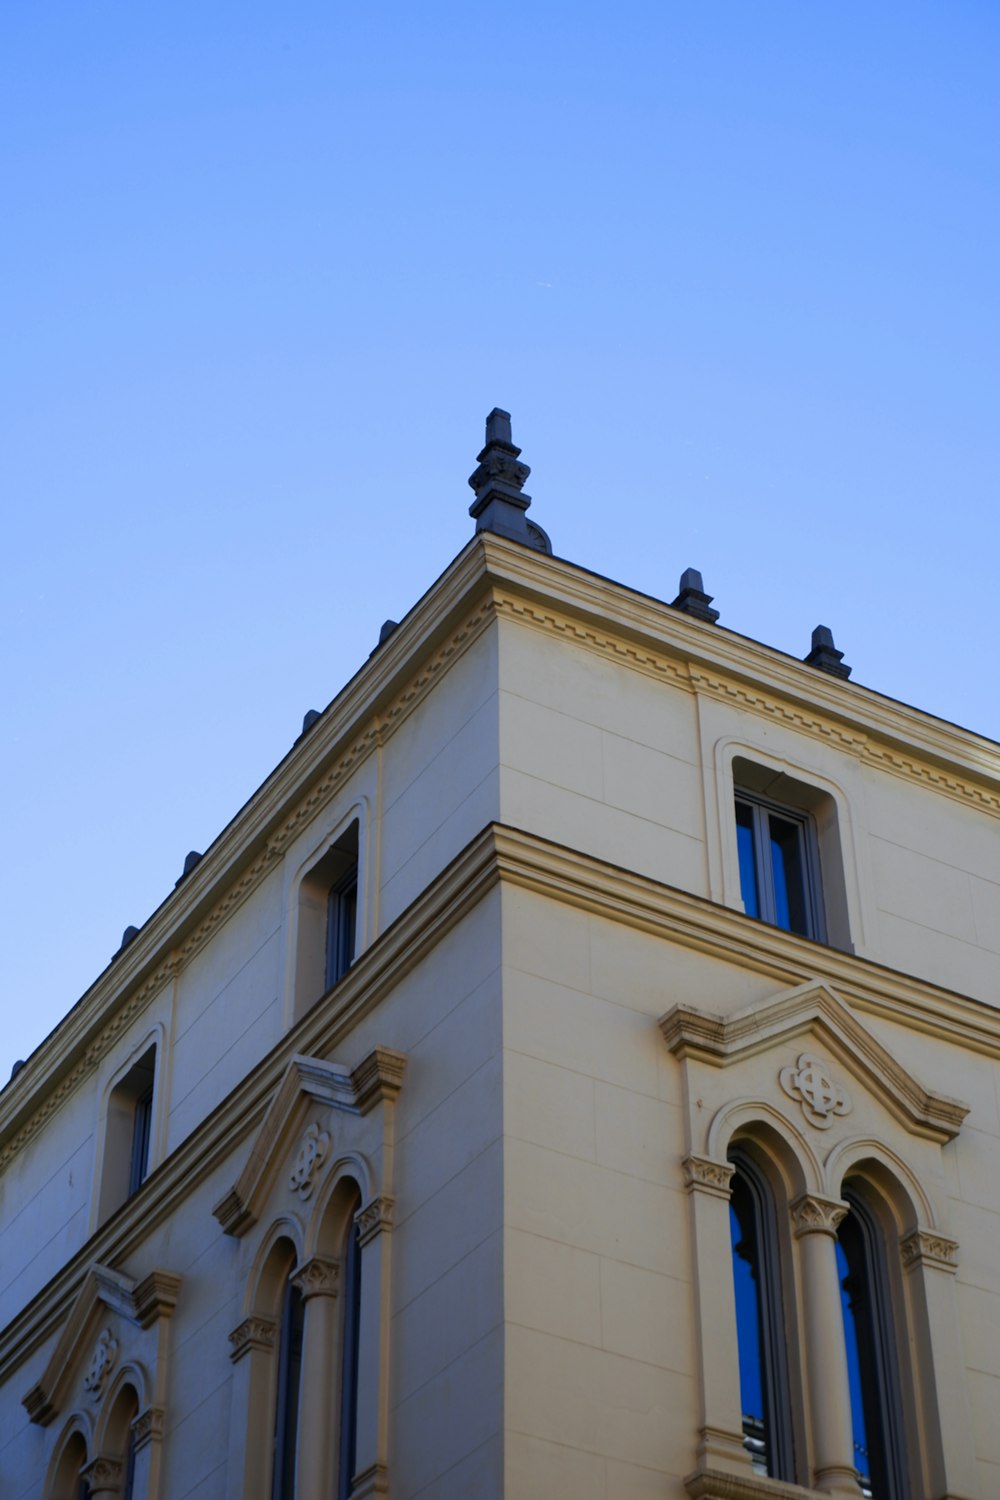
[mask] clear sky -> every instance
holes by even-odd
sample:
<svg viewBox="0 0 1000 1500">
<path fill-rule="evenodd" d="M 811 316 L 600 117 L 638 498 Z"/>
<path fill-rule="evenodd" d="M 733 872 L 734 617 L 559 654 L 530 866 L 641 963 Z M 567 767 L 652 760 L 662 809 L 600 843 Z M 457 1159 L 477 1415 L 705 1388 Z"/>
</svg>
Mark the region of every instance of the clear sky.
<svg viewBox="0 0 1000 1500">
<path fill-rule="evenodd" d="M 1000 299 L 1000 9 L 994 1 L 679 0 L 511 4 L 223 0 L 6 0 L 0 8 L 0 486 L 5 544 L 0 606 L 7 806 L 0 1083 L 92 982 L 132 922 L 139 926 L 171 889 L 189 849 L 204 849 L 292 744 L 307 708 L 324 706 L 369 653 L 384 617 L 401 617 L 471 535 L 468 485 L 488 409 L 506 406 L 531 469 L 532 516 L 551 533 L 557 554 L 669 600 L 684 566 L 700 567 L 726 626 L 801 656 L 826 622 L 860 682 L 1000 739 L 997 603 Z"/>
</svg>

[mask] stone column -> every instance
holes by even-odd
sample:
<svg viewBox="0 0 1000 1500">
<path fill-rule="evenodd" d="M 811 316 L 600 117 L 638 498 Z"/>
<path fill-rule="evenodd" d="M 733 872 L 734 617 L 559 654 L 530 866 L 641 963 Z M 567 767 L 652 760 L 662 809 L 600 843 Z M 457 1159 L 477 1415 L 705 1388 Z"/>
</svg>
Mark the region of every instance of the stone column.
<svg viewBox="0 0 1000 1500">
<path fill-rule="evenodd" d="M 957 1242 L 936 1232 L 916 1229 L 903 1239 L 900 1246 L 906 1292 L 916 1348 L 912 1366 L 925 1441 L 931 1493 L 945 1500 L 976 1494 L 979 1481 L 955 1286 L 958 1256 Z"/>
<path fill-rule="evenodd" d="M 700 1400 L 698 1456 L 700 1469 L 750 1476 L 752 1462 L 743 1442 L 742 1415 L 734 1283 L 731 1259 L 730 1192 L 734 1166 L 691 1154 L 683 1162 L 691 1208 L 692 1258 L 695 1277 L 695 1302 Z"/>
<path fill-rule="evenodd" d="M 333 1440 L 339 1403 L 340 1361 L 338 1357 L 337 1302 L 340 1267 L 336 1262 L 313 1256 L 291 1277 L 305 1304 L 303 1343 L 299 1403 L 296 1464 L 296 1494 L 303 1500 L 311 1500 L 328 1492 L 334 1465 Z"/>
<path fill-rule="evenodd" d="M 799 1239 L 805 1348 L 815 1487 L 829 1495 L 858 1498 L 860 1492 L 855 1465 L 848 1370 L 836 1252 L 836 1230 L 849 1210 L 846 1203 L 805 1193 L 792 1204 L 795 1237 Z"/>
<path fill-rule="evenodd" d="M 234 1372 L 231 1389 L 229 1448 L 226 1483 L 226 1500 L 271 1500 L 271 1458 L 274 1428 L 273 1389 L 272 1375 L 278 1325 L 275 1319 L 252 1314 L 229 1335 Z"/>
<path fill-rule="evenodd" d="M 98 1455 L 81 1470 L 81 1477 L 88 1482 L 91 1500 L 119 1500 L 125 1470 L 124 1462 L 120 1459 L 104 1455 Z"/>
<path fill-rule="evenodd" d="M 388 1493 L 387 1453 L 388 1449 L 388 1406 L 387 1391 L 388 1369 L 389 1271 L 393 1199 L 385 1195 L 373 1199 L 356 1214 L 361 1252 L 361 1292 L 357 1419 L 356 1463 L 352 1500 L 365 1500 Z"/>
</svg>

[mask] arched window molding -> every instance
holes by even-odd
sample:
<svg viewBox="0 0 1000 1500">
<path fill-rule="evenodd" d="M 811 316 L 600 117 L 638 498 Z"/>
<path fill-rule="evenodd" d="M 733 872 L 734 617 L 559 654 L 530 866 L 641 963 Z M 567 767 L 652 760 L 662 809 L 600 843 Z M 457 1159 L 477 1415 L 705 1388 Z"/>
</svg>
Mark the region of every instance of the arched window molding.
<svg viewBox="0 0 1000 1500">
<path fill-rule="evenodd" d="M 276 1421 L 279 1405 L 279 1365 L 283 1311 L 287 1313 L 287 1288 L 297 1267 L 301 1264 L 301 1227 L 291 1218 L 282 1218 L 271 1225 L 256 1254 L 244 1303 L 245 1317 L 229 1336 L 234 1373 L 231 1390 L 229 1493 L 244 1500 L 271 1500 L 274 1492 Z M 286 1412 L 286 1423 L 291 1424 L 294 1416 Z"/>
<path fill-rule="evenodd" d="M 46 1500 L 80 1500 L 83 1471 L 89 1460 L 89 1454 L 92 1450 L 92 1430 L 88 1418 L 82 1413 L 73 1413 L 66 1423 L 55 1446 L 46 1477 L 43 1493 Z"/>
</svg>

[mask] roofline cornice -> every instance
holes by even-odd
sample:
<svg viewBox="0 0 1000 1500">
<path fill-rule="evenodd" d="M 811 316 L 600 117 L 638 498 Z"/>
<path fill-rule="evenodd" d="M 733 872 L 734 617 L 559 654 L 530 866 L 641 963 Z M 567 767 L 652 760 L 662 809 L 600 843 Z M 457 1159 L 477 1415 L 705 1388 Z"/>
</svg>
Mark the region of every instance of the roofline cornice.
<svg viewBox="0 0 1000 1500">
<path fill-rule="evenodd" d="M 278 863 L 295 834 L 375 748 L 396 732 L 433 684 L 498 615 L 565 636 L 624 665 L 668 679 L 694 693 L 712 694 L 830 741 L 867 763 L 925 784 L 965 804 L 1000 817 L 1000 746 L 838 678 L 564 561 L 485 532 L 474 537 L 228 824 L 189 875 L 149 918 L 133 942 L 110 964 L 0 1094 L 0 1168 L 34 1131 L 30 1121 L 51 1113 L 84 1080 L 120 1036 Z"/>
</svg>

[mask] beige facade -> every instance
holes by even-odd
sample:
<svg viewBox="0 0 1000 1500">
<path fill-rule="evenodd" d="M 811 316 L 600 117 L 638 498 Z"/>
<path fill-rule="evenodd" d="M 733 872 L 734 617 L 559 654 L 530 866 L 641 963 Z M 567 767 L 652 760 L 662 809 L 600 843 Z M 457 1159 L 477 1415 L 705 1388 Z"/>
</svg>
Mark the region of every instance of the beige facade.
<svg viewBox="0 0 1000 1500">
<path fill-rule="evenodd" d="M 878 1291 L 898 1469 L 913 1500 L 994 1500 L 1000 1493 L 1000 751 L 988 742 L 489 531 L 464 550 L 0 1096 L 0 1494 L 12 1500 L 76 1500 L 82 1472 L 93 1496 L 159 1500 L 291 1500 L 273 1455 L 291 1433 L 299 1500 L 386 1495 L 395 1500 L 735 1500 L 811 1494 L 858 1496 L 836 1237 L 855 1200 L 868 1205 L 883 1248 Z M 782 1339 L 784 1474 L 767 1476 L 745 1437 L 730 1226 L 733 1173 L 766 1181 Z M 789 809 L 809 831 L 823 942 L 745 914 L 733 789 L 762 805 Z M 328 902 L 356 859 L 355 961 L 329 986 Z M 148 1109 L 149 1173 L 137 1186 L 128 1177 L 138 1111 Z"/>
</svg>

